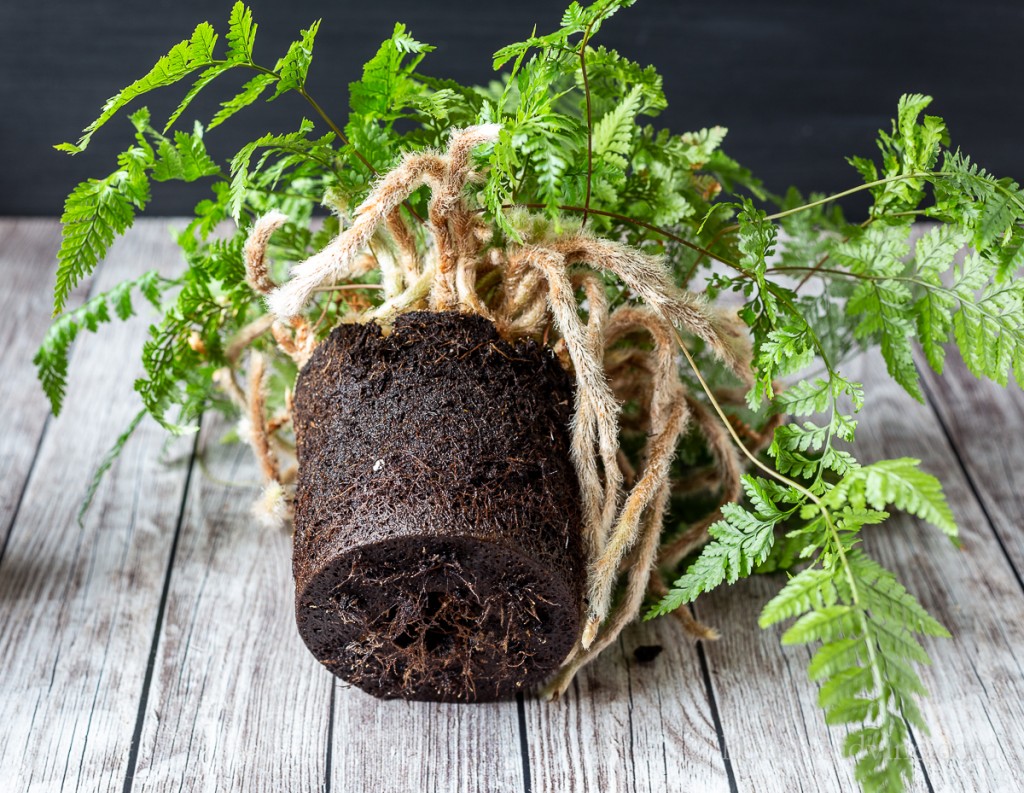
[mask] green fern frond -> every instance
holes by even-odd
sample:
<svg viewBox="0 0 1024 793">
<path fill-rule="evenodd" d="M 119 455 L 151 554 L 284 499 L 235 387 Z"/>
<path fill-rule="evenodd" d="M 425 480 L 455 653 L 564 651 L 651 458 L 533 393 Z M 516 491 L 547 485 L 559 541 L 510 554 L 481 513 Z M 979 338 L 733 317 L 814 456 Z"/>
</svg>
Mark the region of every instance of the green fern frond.
<svg viewBox="0 0 1024 793">
<path fill-rule="evenodd" d="M 312 58 L 312 52 L 316 35 L 322 20 L 316 20 L 306 29 L 301 31 L 299 39 L 291 44 L 286 54 L 276 65 L 274 70 L 279 76 L 277 86 L 274 93 L 269 99 L 274 99 L 286 92 L 292 90 L 300 91 L 304 89 L 308 71 Z"/>
<path fill-rule="evenodd" d="M 170 140 L 165 139 L 160 142 L 158 150 L 158 158 L 151 175 L 153 180 L 158 181 L 178 180 L 191 182 L 201 178 L 220 174 L 220 168 L 209 155 L 204 144 L 202 126 L 196 121 L 193 134 L 175 131 L 173 145 Z"/>
<path fill-rule="evenodd" d="M 230 13 L 228 30 L 225 37 L 228 44 L 227 60 L 242 63 L 251 63 L 256 35 L 258 26 L 253 21 L 251 10 L 241 2 L 235 2 Z"/>
<path fill-rule="evenodd" d="M 148 200 L 148 190 L 144 195 L 137 187 L 130 186 L 131 178 L 126 170 L 118 170 L 103 179 L 90 179 L 76 187 L 66 199 L 61 221 L 62 231 L 54 296 L 54 317 L 62 312 L 72 289 L 86 276 L 93 271 L 116 237 L 125 232 L 133 223 L 136 209 L 143 209 Z"/>
<path fill-rule="evenodd" d="M 635 119 L 642 106 L 642 92 L 640 86 L 635 86 L 626 96 L 623 101 L 596 122 L 593 131 L 593 153 L 596 158 L 603 158 L 610 164 L 624 172 L 628 164 L 627 156 L 630 154 L 632 139 L 636 129 Z"/>
<path fill-rule="evenodd" d="M 213 50 L 218 36 L 208 22 L 198 24 L 191 37 L 176 44 L 166 55 L 162 56 L 148 73 L 111 97 L 104 105 L 100 116 L 86 127 L 76 144 L 62 144 L 60 149 L 73 153 L 81 152 L 87 147 L 93 135 L 121 109 L 138 97 L 154 89 L 171 85 L 199 69 L 213 65 Z"/>
<path fill-rule="evenodd" d="M 114 306 L 115 316 L 124 321 L 134 314 L 130 293 L 135 289 L 156 308 L 160 308 L 161 295 L 170 283 L 154 271 L 150 271 L 137 278 L 123 282 L 106 292 L 93 297 L 76 310 L 65 313 L 55 320 L 48 330 L 33 359 L 37 369 L 38 378 L 49 401 L 54 415 L 59 415 L 66 393 L 70 348 L 82 330 L 96 332 L 100 325 L 111 322 L 110 306 Z"/>
</svg>

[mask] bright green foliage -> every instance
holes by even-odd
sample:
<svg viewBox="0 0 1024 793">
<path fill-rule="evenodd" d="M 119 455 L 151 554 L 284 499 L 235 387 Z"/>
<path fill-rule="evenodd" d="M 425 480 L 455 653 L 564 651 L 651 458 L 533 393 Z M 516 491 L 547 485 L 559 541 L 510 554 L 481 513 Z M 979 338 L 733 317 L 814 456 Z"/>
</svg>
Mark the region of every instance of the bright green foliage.
<svg viewBox="0 0 1024 793">
<path fill-rule="evenodd" d="M 86 128 L 77 144 L 63 143 L 58 147 L 70 153 L 78 153 L 86 148 L 93 134 L 111 119 L 120 110 L 136 98 L 154 89 L 174 84 L 195 70 L 213 65 L 213 50 L 218 37 L 209 23 L 201 23 L 195 29 L 191 37 L 178 43 L 164 56 L 159 59 L 149 73 L 120 91 L 106 102 L 99 117 Z"/>
<path fill-rule="evenodd" d="M 142 408 L 137 412 L 123 432 L 119 436 L 97 466 L 78 511 L 76 519 L 80 526 L 84 526 L 84 519 L 93 501 L 105 474 L 109 471 L 140 424 L 147 414 L 147 408 Z"/>
<path fill-rule="evenodd" d="M 954 336 L 966 364 L 976 377 L 988 377 L 1006 386 L 1009 370 L 1013 372 L 1018 384 L 1024 387 L 1024 282 L 1016 281 L 998 283 L 991 262 L 972 254 L 956 271 L 952 291 L 959 305 L 959 311 L 953 314 L 952 321 Z M 950 312 L 944 312 L 937 311 L 940 325 L 949 321 Z M 937 333 L 929 342 L 944 341 Z"/>
<path fill-rule="evenodd" d="M 642 112 L 649 116 L 655 116 L 668 105 L 662 86 L 662 76 L 651 66 L 642 66 L 603 46 L 587 48 L 586 56 L 593 113 L 593 118 L 602 118 L 617 107 L 613 99 L 635 90 L 639 93 L 639 101 L 632 115 Z M 584 90 L 581 70 L 574 74 L 577 89 Z M 716 148 L 724 134 L 724 128 L 715 128 L 722 131 L 722 135 L 712 149 Z"/>
<path fill-rule="evenodd" d="M 854 331 L 858 339 L 879 344 L 890 373 L 913 397 L 923 399 L 914 362 L 912 342 L 918 339 L 929 364 L 939 373 L 943 372 L 946 343 L 954 339 L 968 368 L 978 377 L 987 377 L 1005 386 L 1011 374 L 1024 384 L 1024 283 L 1003 277 L 1001 260 L 975 252 L 956 262 L 957 256 L 969 239 L 970 229 L 959 225 L 939 225 L 925 234 L 916 244 L 913 258 L 907 261 L 909 227 L 904 224 L 892 227 L 877 223 L 833 250 L 834 259 L 858 279 L 846 308 L 860 319 Z"/>
<path fill-rule="evenodd" d="M 59 250 L 54 303 L 55 316 L 61 312 L 72 289 L 95 268 L 115 238 L 131 226 L 137 209 L 143 209 L 150 198 L 150 180 L 163 181 L 174 179 L 190 181 L 219 173 L 219 168 L 208 155 L 202 140 L 202 127 L 197 122 L 193 133 L 176 132 L 173 143 L 151 127 L 148 110 L 143 108 L 130 116 L 136 131 L 136 144 L 118 156 L 118 169 L 103 180 L 90 179 L 76 187 L 66 201 L 61 221 L 63 229 L 61 246 Z"/>
<path fill-rule="evenodd" d="M 957 533 L 956 523 L 942 493 L 941 485 L 937 479 L 919 469 L 920 461 L 909 457 L 877 462 L 871 465 L 853 470 L 829 492 L 826 501 L 838 507 L 844 503 L 861 506 L 865 503 L 878 510 L 884 509 L 889 505 L 914 515 L 930 523 L 950 537 L 955 537 Z"/>
<path fill-rule="evenodd" d="M 882 166 L 880 170 L 872 161 L 858 157 L 851 158 L 851 162 L 860 172 L 866 181 L 889 180 L 872 188 L 876 211 L 895 212 L 915 209 L 924 197 L 925 176 L 935 165 L 943 144 L 948 143 L 948 136 L 943 119 L 926 115 L 919 124 L 918 117 L 931 102 L 931 98 L 917 94 L 901 96 L 891 133 L 879 132 L 878 146 L 882 155 Z"/>
<path fill-rule="evenodd" d="M 132 115 L 139 143 L 119 156 L 118 169 L 105 179 L 90 179 L 76 187 L 68 197 L 62 217 L 63 230 L 55 295 L 55 315 L 62 311 L 68 294 L 102 259 L 112 241 L 131 226 L 136 211 L 144 208 L 149 199 L 149 180 L 181 179 L 187 181 L 220 173 L 201 145 L 202 129 L 197 122 L 191 138 L 176 132 L 173 145 L 149 126 L 149 113 L 144 109 Z M 213 54 L 219 37 L 208 23 L 198 25 L 190 38 L 179 43 L 157 62 L 150 72 L 118 93 L 105 104 L 99 117 L 87 127 L 77 144 L 63 143 L 55 148 L 74 154 L 85 150 L 93 134 L 130 102 L 150 91 L 177 83 L 200 68 L 205 69 L 168 121 L 165 133 L 179 117 L 200 90 L 225 71 L 240 66 L 255 69 L 260 72 L 238 95 L 224 104 L 212 123 L 219 124 L 256 99 L 270 84 L 278 84 L 272 99 L 287 91 L 303 91 L 318 22 L 308 27 L 272 71 L 256 66 L 251 59 L 256 30 L 250 11 L 240 1 L 232 8 L 227 36 L 228 58 L 217 60 Z M 236 171 L 231 214 L 237 217 L 240 209 L 236 193 L 244 188 L 246 173 Z M 160 148 L 156 156 L 144 135 L 157 142 Z M 249 145 L 254 149 L 265 144 L 259 141 Z"/>
<path fill-rule="evenodd" d="M 568 8 L 560 29 L 502 49 L 495 56 L 495 68 L 512 67 L 502 91 L 482 107 L 481 120 L 502 122 L 502 131 L 490 158 L 490 167 L 483 200 L 498 225 L 513 241 L 519 232 L 508 224 L 504 207 L 514 203 L 537 203 L 558 225 L 566 206 L 598 211 L 587 219 L 600 232 L 628 237 L 640 245 L 646 238 L 633 225 L 599 213 L 608 212 L 665 227 L 708 217 L 714 199 L 725 182 L 759 191 L 758 182 L 718 149 L 726 132 L 720 127 L 680 136 L 640 124 L 639 118 L 656 116 L 666 105 L 660 77 L 652 67 L 644 67 L 602 47 L 592 48 L 589 43 L 607 18 L 631 3 L 610 1 Z M 729 217 L 723 212 L 706 230 L 713 234 Z M 679 271 L 689 268 L 680 251 Z"/>
<path fill-rule="evenodd" d="M 195 130 L 191 134 L 180 131 L 175 132 L 173 145 L 167 138 L 159 141 L 158 159 L 150 177 L 156 181 L 179 180 L 189 182 L 221 172 L 219 166 L 210 158 L 203 143 L 203 130 L 201 125 L 196 121 Z"/>
<path fill-rule="evenodd" d="M 226 121 L 239 111 L 255 102 L 265 91 L 271 85 L 278 81 L 273 74 L 258 74 L 246 83 L 238 94 L 229 100 L 222 103 L 222 107 L 214 116 L 210 122 L 209 129 L 213 129 Z"/>
<path fill-rule="evenodd" d="M 711 541 L 683 576 L 676 581 L 670 593 L 652 609 L 651 615 L 665 614 L 694 599 L 700 594 L 716 587 L 723 582 L 734 583 L 740 578 L 749 576 L 756 567 L 764 562 L 773 544 L 775 526 L 795 513 L 797 506 L 779 505 L 771 484 L 757 477 L 743 476 L 744 489 L 753 508 L 749 510 L 738 504 L 726 504 L 722 509 L 723 519 L 709 527 Z"/>
<path fill-rule="evenodd" d="M 545 52 L 563 50 L 571 48 L 570 38 L 581 36 L 593 36 L 598 32 L 602 24 L 619 10 L 633 5 L 637 0 L 599 0 L 587 6 L 582 6 L 577 2 L 572 2 L 563 15 L 559 29 L 550 34 L 539 37 L 535 35 L 526 40 L 500 49 L 494 56 L 493 67 L 497 71 L 511 61 L 521 61 L 532 48 Z"/>
<path fill-rule="evenodd" d="M 900 790 L 910 774 L 909 729 L 923 727 L 916 702 L 924 693 L 914 665 L 928 661 L 919 637 L 946 634 L 893 577 L 865 554 L 859 541 L 893 507 L 916 515 L 955 540 L 956 526 L 938 482 L 907 458 L 862 465 L 850 453 L 865 393 L 841 371 L 847 355 L 877 346 L 893 379 L 921 400 L 916 351 L 940 374 L 953 344 L 975 376 L 1024 384 L 1024 196 L 1016 181 L 991 175 L 950 145 L 944 120 L 924 113 L 932 99 L 913 93 L 901 98 L 891 128 L 878 135 L 879 159 L 851 158 L 872 205 L 863 223 L 849 224 L 831 198 L 790 190 L 781 198 L 767 196 L 758 180 L 722 150 L 727 130 L 716 125 L 678 135 L 650 123 L 667 105 L 659 72 L 594 42 L 605 21 L 635 0 L 571 3 L 556 30 L 503 48 L 493 58 L 500 77 L 486 87 L 465 86 L 423 72 L 431 48 L 398 23 L 349 87 L 349 117 L 341 125 L 331 118 L 337 103 L 319 104 L 306 89 L 319 22 L 309 25 L 270 68 L 256 57 L 256 23 L 244 3 L 235 3 L 221 37 L 205 22 L 138 79 L 109 100 L 78 142 L 57 147 L 75 154 L 124 107 L 154 89 L 181 83 L 184 95 L 161 130 L 143 107 L 129 117 L 135 132 L 110 175 L 81 183 L 66 200 L 55 290 L 55 321 L 34 360 L 55 413 L 66 395 L 69 351 L 80 332 L 132 314 L 132 296 L 140 292 L 161 312 L 142 348 L 144 373 L 134 385 L 144 406 L 102 461 L 88 496 L 147 413 L 173 433 L 191 432 L 205 409 L 235 410 L 212 383 L 239 331 L 266 311 L 245 282 L 242 248 L 252 220 L 274 208 L 292 220 L 272 236 L 273 279 L 332 240 L 379 176 L 408 152 L 445 148 L 450 129 L 484 123 L 500 125 L 498 141 L 475 151 L 481 182 L 464 197 L 493 226 L 495 246 L 576 224 L 665 257 L 682 288 L 701 274 L 710 300 L 732 292 L 753 340 L 755 381 L 736 417 L 757 424 L 775 411 L 793 419 L 777 429 L 767 452 L 774 474 L 743 477 L 743 503 L 725 505 L 703 552 L 685 563 L 669 595 L 650 612 L 665 613 L 717 586 L 759 572 L 786 570 L 792 577 L 761 615 L 763 626 L 793 620 L 782 641 L 816 645 L 809 671 L 829 723 L 849 727 L 845 747 L 866 790 Z M 69 296 L 149 202 L 151 185 L 173 180 L 206 184 L 191 222 L 176 236 L 187 263 L 181 275 L 146 274 L 65 312 Z M 259 135 L 223 164 L 209 156 L 203 137 L 255 102 L 293 92 L 309 105 L 308 116 Z M 194 96 L 228 72 L 246 75 L 211 119 L 187 119 Z M 280 408 L 296 372 L 263 337 L 254 343 L 272 362 L 268 400 Z M 713 390 L 736 384 L 699 343 L 691 350 Z M 316 299 L 308 316 L 324 334 L 347 309 L 342 301 Z M 679 460 L 697 465 L 709 452 L 694 437 L 681 444 Z M 427 192 L 422 189 L 407 201 L 409 216 L 427 217 Z M 607 291 L 612 308 L 635 299 L 610 278 Z M 337 211 L 315 233 L 308 222 L 322 202 Z M 932 220 L 934 227 L 917 236 L 914 220 Z"/>
<path fill-rule="evenodd" d="M 793 486 L 787 489 L 745 477 L 745 490 L 753 512 L 734 504 L 712 531 L 713 539 L 651 614 L 666 613 L 711 588 L 745 575 L 768 557 L 776 529 L 798 512 L 807 523 L 787 531 L 803 548 L 797 554 L 811 564 L 790 579 L 780 593 L 764 606 L 759 622 L 764 628 L 785 620 L 796 620 L 782 636 L 783 644 L 819 643 L 808 670 L 812 680 L 821 681 L 819 700 L 829 724 L 854 724 L 844 744 L 844 754 L 854 758 L 857 778 L 867 790 L 900 789 L 911 768 L 903 749 L 908 741 L 907 723 L 926 730 L 915 700 L 926 694 L 912 663 L 928 663 L 928 655 L 914 635 L 948 636 L 948 632 L 883 568 L 859 550 L 860 532 L 865 526 L 882 522 L 888 515 L 882 510 L 890 504 L 922 517 L 953 537 L 957 527 L 936 479 L 918 470 L 916 460 L 898 459 L 852 468 L 815 504 Z"/>
<path fill-rule="evenodd" d="M 241 65 L 252 65 L 251 55 L 256 33 L 256 25 L 252 23 L 251 11 L 240 2 L 236 2 L 231 11 L 228 28 L 225 38 L 228 45 L 228 53 L 226 59 L 217 61 L 213 57 L 215 38 L 210 43 L 207 53 L 208 58 L 212 64 L 203 71 L 168 120 L 163 131 L 167 132 L 187 108 L 198 93 L 216 78 L 231 68 Z M 211 127 L 220 122 L 215 119 L 216 123 L 211 122 Z M 266 77 L 277 78 L 272 75 L 260 75 Z"/>
<path fill-rule="evenodd" d="M 144 208 L 149 199 L 148 180 L 134 179 L 128 170 L 120 168 L 104 179 L 91 179 L 77 186 L 67 198 L 61 219 L 63 234 L 58 256 L 58 267 L 54 303 L 54 315 L 61 313 L 71 291 L 78 282 L 93 269 L 106 253 L 113 240 L 132 226 L 136 209 Z"/>
<path fill-rule="evenodd" d="M 419 84 L 412 76 L 425 54 L 433 50 L 431 46 L 418 42 L 409 35 L 404 25 L 398 23 L 395 27 L 391 37 L 383 42 L 377 53 L 365 64 L 361 80 L 350 85 L 350 105 L 352 112 L 358 116 L 392 120 L 410 99 L 420 94 Z"/>
<path fill-rule="evenodd" d="M 845 575 L 839 577 L 829 567 L 810 566 L 789 580 L 783 590 L 764 607 L 759 622 L 764 628 L 784 620 L 797 619 L 781 638 L 784 644 L 820 643 L 810 662 L 809 676 L 820 683 L 819 702 L 830 725 L 852 725 L 844 742 L 844 755 L 854 758 L 856 777 L 867 790 L 901 789 L 912 769 L 907 750 L 908 724 L 927 733 L 927 728 L 914 701 L 926 692 L 911 663 L 928 663 L 928 656 L 916 636 L 948 637 L 948 632 L 934 620 L 891 574 L 843 538 Z M 848 533 L 861 522 L 850 518 L 839 524 Z"/>
<path fill-rule="evenodd" d="M 943 121 L 933 116 L 918 117 L 931 99 L 914 94 L 901 100 L 892 134 L 879 133 L 884 168 L 880 171 L 871 161 L 855 158 L 854 163 L 868 181 L 893 180 L 870 188 L 876 200 L 867 224 L 847 230 L 847 239 L 832 246 L 828 277 L 850 277 L 857 279 L 845 308 L 860 319 L 853 332 L 860 341 L 879 345 L 891 375 L 915 398 L 923 400 L 913 356 L 913 340 L 919 341 L 929 364 L 938 372 L 943 372 L 946 342 L 955 341 L 972 374 L 1006 384 L 1011 373 L 1023 383 L 1024 310 L 1021 284 L 1013 279 L 1024 264 L 1024 195 L 1016 181 L 992 177 L 962 154 L 942 148 L 948 141 Z M 908 259 L 910 222 L 915 212 L 942 222 L 916 242 L 913 257 Z M 958 263 L 961 251 L 968 242 L 975 251 Z M 923 208 L 929 184 L 933 189 L 934 203 Z"/>
<path fill-rule="evenodd" d="M 1020 226 L 1024 219 L 1024 193 L 1014 180 L 1008 178 L 996 179 L 958 150 L 954 152 L 944 152 L 941 173 L 944 177 L 936 183 L 936 212 L 962 213 L 964 227 L 973 231 L 972 246 L 983 255 L 992 255 L 993 248 L 1004 247 L 1014 241 L 1018 244 L 1024 231 Z M 965 197 L 969 200 L 970 212 L 964 212 Z"/>
<path fill-rule="evenodd" d="M 39 380 L 50 402 L 54 415 L 60 412 L 66 392 L 68 368 L 68 355 L 72 344 L 83 329 L 96 333 L 100 325 L 111 322 L 111 306 L 117 319 L 125 320 L 134 314 L 131 298 L 132 291 L 136 290 L 156 308 L 160 309 L 160 296 L 169 283 L 154 271 L 149 271 L 138 278 L 120 283 L 112 289 L 87 300 L 82 306 L 59 317 L 48 330 L 33 360 L 37 368 Z"/>
<path fill-rule="evenodd" d="M 633 137 L 635 133 L 635 119 L 641 108 L 642 93 L 639 86 L 635 86 L 628 93 L 620 104 L 610 110 L 594 124 L 592 148 L 594 157 L 602 159 L 609 165 L 624 172 L 628 165 L 627 155 L 631 154 Z"/>
<path fill-rule="evenodd" d="M 247 144 L 235 155 L 230 164 L 231 180 L 227 208 L 231 216 L 238 220 L 250 188 L 250 169 L 252 158 L 258 150 L 263 151 L 255 170 L 263 170 L 272 157 L 281 157 L 277 164 L 282 168 L 287 168 L 301 162 L 311 163 L 328 172 L 334 152 L 333 148 L 334 134 L 330 133 L 315 139 L 308 137 L 315 125 L 303 118 L 296 132 L 284 134 L 267 134 Z"/>
<path fill-rule="evenodd" d="M 228 44 L 227 60 L 234 63 L 251 63 L 257 30 L 257 26 L 253 21 L 251 10 L 241 2 L 236 2 L 230 14 L 228 30 L 225 37 Z"/>
<path fill-rule="evenodd" d="M 312 51 L 315 37 L 320 25 L 320 20 L 316 20 L 308 29 L 302 31 L 300 39 L 290 45 L 288 52 L 277 64 L 274 70 L 279 76 L 276 89 L 271 100 L 290 90 L 303 91 L 312 56 Z"/>
</svg>

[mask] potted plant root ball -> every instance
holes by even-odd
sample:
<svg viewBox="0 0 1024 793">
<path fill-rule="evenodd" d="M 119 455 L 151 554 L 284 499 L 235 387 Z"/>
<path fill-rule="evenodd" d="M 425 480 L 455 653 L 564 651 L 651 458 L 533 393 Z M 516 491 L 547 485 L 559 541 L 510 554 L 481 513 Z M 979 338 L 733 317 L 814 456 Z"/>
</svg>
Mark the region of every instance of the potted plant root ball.
<svg viewBox="0 0 1024 793">
<path fill-rule="evenodd" d="M 910 728 L 922 726 L 921 637 L 946 633 L 892 574 L 868 556 L 860 537 L 897 507 L 955 536 L 956 527 L 938 482 L 907 457 L 861 464 L 851 454 L 864 388 L 846 373 L 846 356 L 876 346 L 893 380 L 923 399 L 912 342 L 938 372 L 954 344 L 975 376 L 1024 382 L 1024 195 L 1015 181 L 990 175 L 948 144 L 949 134 L 922 94 L 902 96 L 877 161 L 853 156 L 860 182 L 837 195 L 806 201 L 795 188 L 777 200 L 722 150 L 722 127 L 673 134 L 650 123 L 667 105 L 660 74 L 592 41 L 612 15 L 632 0 L 571 4 L 557 28 L 496 52 L 497 79 L 488 87 L 464 86 L 423 72 L 428 47 L 399 23 L 349 88 L 348 122 L 335 121 L 336 103 L 314 99 L 306 83 L 319 23 L 312 24 L 277 60 L 258 57 L 252 11 L 236 2 L 222 38 L 205 22 L 108 103 L 78 141 L 57 147 L 75 155 L 134 99 L 189 77 L 193 85 L 164 127 L 140 107 L 129 115 L 133 132 L 110 175 L 81 183 L 66 199 L 55 296 L 56 318 L 35 359 L 55 413 L 67 390 L 68 351 L 81 332 L 129 315 L 139 293 L 160 313 L 142 349 L 141 410 L 98 470 L 104 472 L 146 413 L 174 433 L 190 431 L 208 410 L 224 413 L 258 459 L 264 486 L 254 513 L 271 526 L 292 526 L 297 633 L 326 669 L 376 696 L 468 703 L 539 690 L 554 697 L 635 618 L 672 615 L 690 637 L 713 639 L 688 605 L 709 590 L 759 572 L 786 571 L 758 620 L 766 628 L 791 620 L 783 641 L 814 646 L 811 668 L 829 724 L 843 724 L 858 778 L 868 789 L 898 790 L 911 774 Z M 152 182 L 207 182 L 210 188 L 177 238 L 186 266 L 173 273 L 146 272 L 69 310 L 73 290 L 150 200 Z M 285 94 L 307 104 L 311 118 L 252 139 L 221 166 L 208 153 L 204 138 L 257 100 Z M 196 92 L 245 72 L 248 81 L 203 125 L 188 117 Z M 834 201 L 855 192 L 871 199 L 867 218 L 848 223 Z"/>
<path fill-rule="evenodd" d="M 741 335 L 722 319 L 673 286 L 661 262 L 627 246 L 589 237 L 577 228 L 516 245 L 492 246 L 488 228 L 467 201 L 473 148 L 494 142 L 499 129 L 483 126 L 453 132 L 446 154 L 411 154 L 381 179 L 346 229 L 314 256 L 294 267 L 288 282 L 274 289 L 267 273 L 265 245 L 285 216 L 271 214 L 256 222 L 246 247 L 248 282 L 267 295 L 275 338 L 300 366 L 291 403 L 298 466 L 292 500 L 297 623 L 309 650 L 332 672 L 378 696 L 462 701 L 495 699 L 545 682 L 560 668 L 575 669 L 636 615 L 658 545 L 671 459 L 689 413 L 676 366 L 673 322 L 702 336 L 741 374 L 749 367 Z M 314 348 L 303 316 L 313 296 L 348 286 L 377 269 L 383 289 L 379 305 L 346 317 Z M 644 467 L 624 489 L 616 399 L 609 377 L 643 388 L 648 440 Z M 260 365 L 251 388 L 253 438 L 272 491 L 284 495 L 289 484 L 279 475 L 259 397 Z M 619 608 L 624 614 L 602 631 L 620 564 L 637 565 L 637 581 Z M 608 311 L 603 272 L 619 277 L 650 304 Z M 431 191 L 428 214 L 420 230 L 409 227 L 401 205 L 423 184 Z M 652 349 L 637 349 L 606 369 L 610 347 L 631 334 L 646 334 Z M 587 299 L 588 320 L 581 320 L 576 291 Z"/>
</svg>

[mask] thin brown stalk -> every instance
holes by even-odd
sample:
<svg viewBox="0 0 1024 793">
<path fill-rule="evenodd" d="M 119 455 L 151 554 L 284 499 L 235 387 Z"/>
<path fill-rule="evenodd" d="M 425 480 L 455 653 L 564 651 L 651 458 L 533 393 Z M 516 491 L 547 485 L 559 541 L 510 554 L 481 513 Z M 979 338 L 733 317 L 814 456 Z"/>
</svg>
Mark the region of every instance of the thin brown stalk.
<svg viewBox="0 0 1024 793">
<path fill-rule="evenodd" d="M 590 204 L 592 192 L 593 160 L 593 135 L 592 102 L 587 70 L 586 52 L 592 25 L 588 25 L 582 37 L 579 53 L 586 108 L 587 140 L 587 172 L 585 201 L 581 227 L 585 226 L 590 212 Z"/>
</svg>

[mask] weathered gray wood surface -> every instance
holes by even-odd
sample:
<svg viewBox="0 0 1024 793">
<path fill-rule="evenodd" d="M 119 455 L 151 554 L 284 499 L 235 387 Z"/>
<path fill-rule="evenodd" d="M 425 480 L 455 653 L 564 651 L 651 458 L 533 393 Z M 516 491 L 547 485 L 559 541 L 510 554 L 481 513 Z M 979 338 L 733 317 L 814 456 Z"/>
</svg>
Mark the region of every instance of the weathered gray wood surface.
<svg viewBox="0 0 1024 793">
<path fill-rule="evenodd" d="M 29 358 L 48 320 L 47 294 L 57 242 L 55 222 L 2 221 L 0 230 L 0 396 L 14 413 L 0 444 L 0 791 L 40 790 L 627 791 L 845 791 L 855 789 L 850 768 L 838 754 L 843 735 L 825 727 L 806 676 L 807 650 L 778 646 L 779 632 L 756 628 L 758 610 L 781 582 L 756 579 L 701 599 L 698 617 L 722 630 L 720 641 L 694 646 L 670 620 L 637 626 L 578 678 L 562 702 L 520 701 L 479 707 L 377 701 L 332 679 L 305 651 L 293 628 L 289 539 L 257 527 L 248 514 L 257 473 L 245 450 L 218 445 L 212 420 L 199 436 L 162 452 L 162 434 L 145 423 L 107 479 L 81 529 L 74 516 L 95 462 L 135 411 L 131 390 L 144 318 L 81 338 L 73 354 L 71 395 L 61 418 L 47 420 Z M 963 530 L 964 550 L 908 518 L 869 534 L 868 546 L 954 632 L 954 641 L 929 641 L 935 665 L 922 674 L 933 696 L 923 704 L 933 735 L 915 734 L 916 790 L 1014 790 L 1024 759 L 1024 533 L 1022 526 L 1024 399 L 1019 391 L 978 384 L 954 362 L 943 379 L 927 376 L 933 406 L 918 405 L 889 383 L 878 361 L 870 356 L 848 367 L 866 382 L 869 399 L 857 449 L 863 460 L 916 455 L 944 482 Z M 165 221 L 147 221 L 116 246 L 94 282 L 101 289 L 146 267 L 176 267 Z M 634 651 L 650 644 L 665 648 L 653 662 L 640 663 Z"/>
<path fill-rule="evenodd" d="M 39 391 L 33 380 L 31 360 L 36 346 L 48 326 L 51 304 L 47 293 L 52 279 L 50 268 L 41 265 L 43 261 L 53 261 L 59 244 L 52 220 L 19 220 L 0 223 L 0 271 L 4 278 L 0 295 L 0 400 L 18 419 L 7 423 L 0 437 L 0 548 L 6 539 L 14 518 L 20 507 L 25 487 L 48 415 L 46 403 L 38 398 Z M 26 262 L 34 262 L 37 266 L 26 266 Z M 81 298 L 82 289 L 73 297 Z"/>
<path fill-rule="evenodd" d="M 106 479 L 82 528 L 75 517 L 97 462 L 137 410 L 130 387 L 138 369 L 136 349 L 147 324 L 138 317 L 118 330 L 78 346 L 71 364 L 70 390 L 77 394 L 44 435 L 0 563 L 0 601 L 3 605 L 0 653 L 4 681 L 0 702 L 0 790 L 105 789 L 123 786 L 171 546 L 174 539 L 188 465 L 161 464 L 162 433 L 150 424 L 140 429 Z M 117 246 L 97 279 L 96 288 L 105 289 L 148 266 L 177 267 L 160 226 L 148 224 Z M 4 255 L 3 281 L 15 277 L 14 270 L 48 271 L 56 229 L 51 223 L 48 235 L 37 237 L 40 245 L 16 261 Z M 14 406 L 44 399 L 32 382 L 32 367 L 21 362 L 12 371 L 23 397 Z M 30 302 L 35 327 L 48 313 L 45 299 Z M 21 342 L 27 354 L 33 339 Z"/>
</svg>

